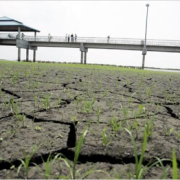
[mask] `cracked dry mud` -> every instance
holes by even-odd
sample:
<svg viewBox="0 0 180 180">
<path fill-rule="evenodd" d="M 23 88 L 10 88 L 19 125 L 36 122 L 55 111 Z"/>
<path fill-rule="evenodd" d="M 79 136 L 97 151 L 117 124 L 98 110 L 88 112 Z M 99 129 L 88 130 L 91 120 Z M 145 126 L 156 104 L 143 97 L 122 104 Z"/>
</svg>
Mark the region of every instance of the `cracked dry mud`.
<svg viewBox="0 0 180 180">
<path fill-rule="evenodd" d="M 62 154 L 73 164 L 76 140 L 81 136 L 83 130 L 88 126 L 88 131 L 83 144 L 79 158 L 79 162 L 76 168 L 81 170 L 76 178 L 81 178 L 83 173 L 95 168 L 101 171 L 90 174 L 86 178 L 90 179 L 107 178 L 134 178 L 135 164 L 135 159 L 133 147 L 129 134 L 123 128 L 127 128 L 131 131 L 135 139 L 139 156 L 141 153 L 141 148 L 143 140 L 145 124 L 154 119 L 153 124 L 152 133 L 148 140 L 143 165 L 145 166 L 156 157 L 163 159 L 172 159 L 172 148 L 176 150 L 177 161 L 180 165 L 180 74 L 170 73 L 146 72 L 138 70 L 132 70 L 117 68 L 104 68 L 100 69 L 91 67 L 69 66 L 46 64 L 16 63 L 10 63 L 0 62 L 0 172 L 0 179 L 19 178 L 25 178 L 25 172 L 23 167 L 17 175 L 18 168 L 21 163 L 19 159 L 24 159 L 24 152 L 30 154 L 33 147 L 38 147 L 31 160 L 30 170 L 27 178 L 43 179 L 45 171 L 44 166 L 49 155 Z M 69 176 L 69 171 L 66 165 L 62 161 L 56 160 L 50 174 L 50 178 L 61 178 Z M 159 179 L 163 173 L 163 170 L 160 166 L 151 168 L 142 178 L 153 179 Z M 169 168 L 167 175 L 168 178 L 172 178 L 172 166 L 170 161 L 165 161 L 164 166 Z M 119 124 L 119 128 L 116 133 L 113 131 L 111 121 L 113 117 Z M 109 143 L 103 146 L 102 134 L 105 127 Z M 138 132 L 136 133 L 134 122 L 138 123 Z M 73 123 L 74 120 L 78 121 L 75 130 Z M 35 166 L 35 162 L 39 167 Z M 47 102 L 49 98 L 49 105 Z"/>
</svg>

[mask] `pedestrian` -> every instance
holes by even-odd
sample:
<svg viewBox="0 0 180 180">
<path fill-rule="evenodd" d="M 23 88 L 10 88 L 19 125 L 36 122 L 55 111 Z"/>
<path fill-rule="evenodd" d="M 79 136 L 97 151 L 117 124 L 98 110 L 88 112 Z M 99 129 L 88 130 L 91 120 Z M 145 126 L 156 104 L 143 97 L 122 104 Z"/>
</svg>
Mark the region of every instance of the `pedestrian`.
<svg viewBox="0 0 180 180">
<path fill-rule="evenodd" d="M 68 35 L 68 44 L 70 40 L 70 35 Z"/>
<path fill-rule="evenodd" d="M 8 36 L 10 39 L 14 37 L 9 33 Z"/>
<path fill-rule="evenodd" d="M 49 42 L 50 41 L 52 37 L 49 32 L 48 37 Z"/>
<path fill-rule="evenodd" d="M 22 34 L 22 40 L 23 40 L 25 35 L 24 34 L 23 32 Z"/>
<path fill-rule="evenodd" d="M 108 34 L 107 41 L 109 44 L 110 37 Z"/>
<path fill-rule="evenodd" d="M 74 37 L 72 33 L 71 36 L 71 42 L 74 42 Z"/>
<path fill-rule="evenodd" d="M 68 39 L 67 34 L 66 33 L 65 40 L 66 43 Z"/>
<path fill-rule="evenodd" d="M 19 34 L 17 34 L 16 37 L 16 39 L 19 39 Z"/>
<path fill-rule="evenodd" d="M 75 42 L 77 42 L 77 35 L 75 33 Z"/>
</svg>

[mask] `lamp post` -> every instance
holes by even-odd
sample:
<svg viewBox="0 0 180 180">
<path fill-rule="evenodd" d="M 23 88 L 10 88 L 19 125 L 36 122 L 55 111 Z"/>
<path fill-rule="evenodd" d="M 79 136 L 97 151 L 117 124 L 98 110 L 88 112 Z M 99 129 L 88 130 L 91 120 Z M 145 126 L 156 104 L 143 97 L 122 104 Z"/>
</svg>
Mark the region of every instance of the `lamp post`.
<svg viewBox="0 0 180 180">
<path fill-rule="evenodd" d="M 144 45 L 142 53 L 143 57 L 142 65 L 142 69 L 144 69 L 145 57 L 145 56 L 147 53 L 146 43 L 147 31 L 147 26 L 148 14 L 148 10 L 149 4 L 146 4 L 147 9 L 146 20 L 145 34 L 145 38 Z"/>
</svg>

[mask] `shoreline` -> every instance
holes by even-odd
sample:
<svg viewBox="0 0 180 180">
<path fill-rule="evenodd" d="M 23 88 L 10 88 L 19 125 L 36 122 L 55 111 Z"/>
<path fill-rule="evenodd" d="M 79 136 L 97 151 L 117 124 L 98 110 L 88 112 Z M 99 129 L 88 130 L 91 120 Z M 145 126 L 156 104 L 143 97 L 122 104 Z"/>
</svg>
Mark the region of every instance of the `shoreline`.
<svg viewBox="0 0 180 180">
<path fill-rule="evenodd" d="M 144 67 L 144 70 L 148 70 L 157 71 L 155 70 L 170 72 L 176 72 L 180 73 L 180 69 L 166 68 L 150 67 Z M 101 64 L 87 63 L 87 65 L 93 65 L 108 66 L 119 67 L 128 68 L 137 69 L 141 69 L 141 67 L 139 66 L 125 66 L 121 65 L 109 64 Z M 50 63 L 65 64 L 79 64 L 81 63 L 71 62 L 64 62 L 48 61 L 44 61 L 38 60 L 40 61 L 36 61 L 36 63 Z M 15 60 L 0 59 L 3 61 L 10 61 L 14 62 Z M 32 62 L 34 61 L 29 61 L 23 60 L 20 62 Z"/>
</svg>

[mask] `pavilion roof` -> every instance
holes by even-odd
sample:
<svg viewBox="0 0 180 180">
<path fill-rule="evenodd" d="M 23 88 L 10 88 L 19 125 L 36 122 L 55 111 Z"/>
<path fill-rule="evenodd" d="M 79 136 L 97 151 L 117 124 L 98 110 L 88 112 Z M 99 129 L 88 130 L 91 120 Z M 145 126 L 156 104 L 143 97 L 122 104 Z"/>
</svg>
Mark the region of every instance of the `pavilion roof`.
<svg viewBox="0 0 180 180">
<path fill-rule="evenodd" d="M 41 32 L 38 30 L 25 25 L 21 22 L 10 18 L 5 16 L 4 17 L 0 17 L 0 31 L 18 31 L 18 27 L 20 27 L 21 31 L 28 32 Z"/>
</svg>

